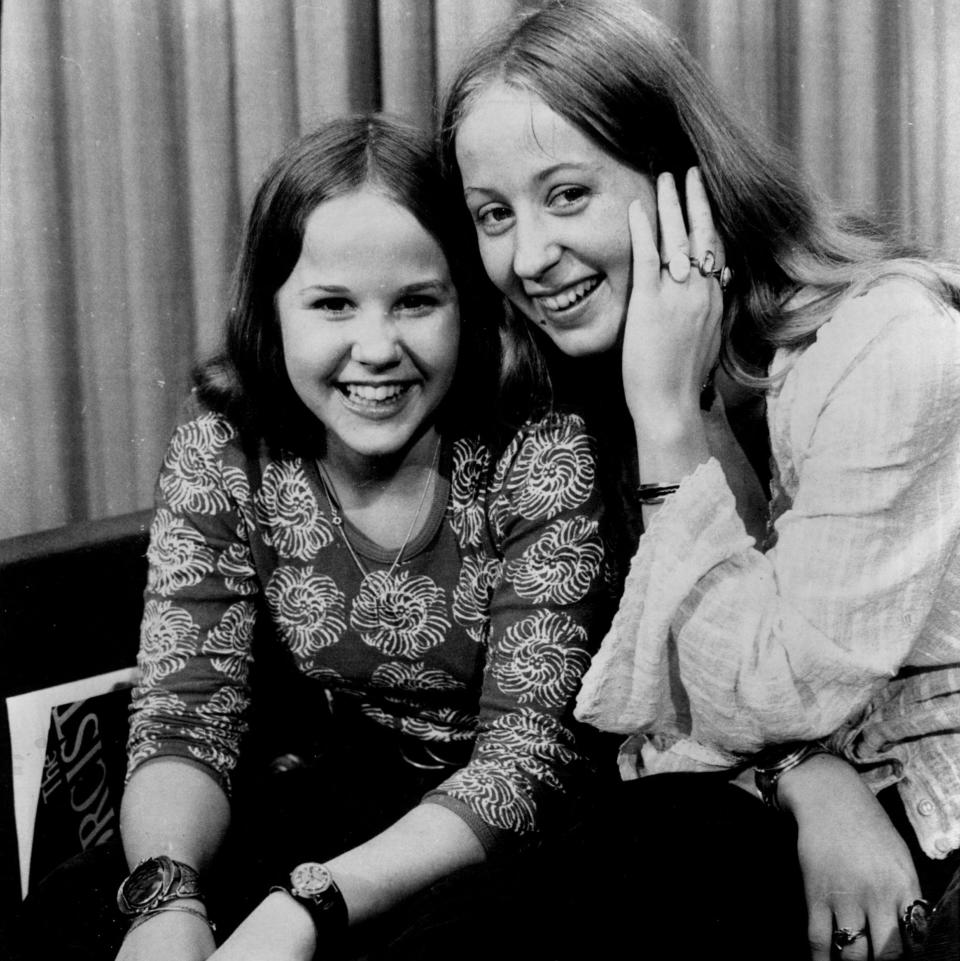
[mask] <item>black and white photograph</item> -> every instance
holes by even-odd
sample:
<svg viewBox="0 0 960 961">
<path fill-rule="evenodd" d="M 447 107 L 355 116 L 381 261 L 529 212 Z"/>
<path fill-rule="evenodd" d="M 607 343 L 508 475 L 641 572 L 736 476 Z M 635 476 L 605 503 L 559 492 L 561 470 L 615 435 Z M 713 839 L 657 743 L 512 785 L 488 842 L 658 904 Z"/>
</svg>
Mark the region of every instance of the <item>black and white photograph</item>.
<svg viewBox="0 0 960 961">
<path fill-rule="evenodd" d="M 0 961 L 714 961 L 960 961 L 960 57 L 960 4 L 953 0 L 0 0 Z"/>
</svg>

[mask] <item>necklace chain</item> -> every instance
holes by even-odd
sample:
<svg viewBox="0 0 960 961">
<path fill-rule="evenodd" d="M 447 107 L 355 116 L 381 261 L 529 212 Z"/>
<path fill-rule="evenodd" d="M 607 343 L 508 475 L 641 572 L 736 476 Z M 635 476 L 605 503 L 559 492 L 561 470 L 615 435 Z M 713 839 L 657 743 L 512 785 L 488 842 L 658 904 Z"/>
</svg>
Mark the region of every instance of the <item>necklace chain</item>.
<svg viewBox="0 0 960 961">
<path fill-rule="evenodd" d="M 370 573 L 362 562 L 347 535 L 344 525 L 344 515 L 334 484 L 322 462 L 318 458 L 316 462 L 322 486 L 332 515 L 331 522 L 336 528 L 358 570 L 366 578 Z M 400 564 L 418 522 L 439 461 L 441 441 L 438 437 L 427 477 L 418 504 L 417 509 L 400 547 L 386 574 L 385 584 Z"/>
</svg>

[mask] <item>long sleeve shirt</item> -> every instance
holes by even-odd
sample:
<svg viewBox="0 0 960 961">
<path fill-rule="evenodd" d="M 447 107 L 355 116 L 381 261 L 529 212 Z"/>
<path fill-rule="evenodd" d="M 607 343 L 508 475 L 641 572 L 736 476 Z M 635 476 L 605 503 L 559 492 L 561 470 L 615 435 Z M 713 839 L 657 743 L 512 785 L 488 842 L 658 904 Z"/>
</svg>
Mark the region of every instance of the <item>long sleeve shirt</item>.
<svg viewBox="0 0 960 961">
<path fill-rule="evenodd" d="M 787 373 L 767 399 L 773 475 L 772 532 L 764 551 L 747 535 L 720 467 L 714 459 L 699 467 L 666 502 L 639 543 L 619 611 L 578 696 L 577 716 L 601 728 L 633 735 L 623 751 L 638 772 L 734 767 L 770 743 L 822 739 L 859 768 L 874 790 L 896 782 L 925 853 L 938 859 L 960 844 L 960 317 L 916 282 L 897 278 L 843 302 L 805 351 L 778 351 L 771 370 Z"/>
<path fill-rule="evenodd" d="M 445 441 L 426 522 L 404 551 L 402 563 L 343 519 L 358 566 L 339 532 L 314 461 L 290 455 L 247 456 L 232 425 L 220 414 L 198 409 L 176 429 L 161 469 L 149 553 L 150 564 L 129 744 L 129 771 L 156 757 L 190 758 L 228 790 L 248 720 L 253 633 L 258 610 L 266 610 L 278 643 L 287 647 L 298 670 L 316 681 L 321 700 L 324 688 L 352 696 L 372 722 L 428 743 L 473 742 L 471 759 L 424 800 L 449 807 L 466 821 L 486 847 L 534 833 L 585 771 L 585 757 L 572 720 L 573 697 L 603 629 L 606 566 L 591 440 L 576 417 L 555 416 L 522 430 L 495 463 L 488 448 L 470 437 Z"/>
</svg>

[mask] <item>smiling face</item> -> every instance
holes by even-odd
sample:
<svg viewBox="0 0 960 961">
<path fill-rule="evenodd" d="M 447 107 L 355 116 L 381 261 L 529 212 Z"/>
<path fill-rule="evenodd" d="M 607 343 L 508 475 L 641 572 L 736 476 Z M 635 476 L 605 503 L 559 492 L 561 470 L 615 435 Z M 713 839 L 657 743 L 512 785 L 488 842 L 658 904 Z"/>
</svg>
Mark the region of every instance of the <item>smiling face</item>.
<svg viewBox="0 0 960 961">
<path fill-rule="evenodd" d="M 321 203 L 307 218 L 300 258 L 275 297 L 286 370 L 295 393 L 327 429 L 327 457 L 351 469 L 362 462 L 409 452 L 431 424 L 453 380 L 459 345 L 459 313 L 457 297 L 442 249 L 409 211 L 375 189 L 365 188 Z"/>
<path fill-rule="evenodd" d="M 476 225 L 481 256 L 490 279 L 527 318 L 539 324 L 563 352 L 575 357 L 602 353 L 615 347 L 625 319 L 630 290 L 631 248 L 627 211 L 630 202 L 640 198 L 653 231 L 656 227 L 656 197 L 652 179 L 618 162 L 533 94 L 497 81 L 484 89 L 471 101 L 456 135 L 456 155 L 465 190 L 465 198 Z"/>
</svg>

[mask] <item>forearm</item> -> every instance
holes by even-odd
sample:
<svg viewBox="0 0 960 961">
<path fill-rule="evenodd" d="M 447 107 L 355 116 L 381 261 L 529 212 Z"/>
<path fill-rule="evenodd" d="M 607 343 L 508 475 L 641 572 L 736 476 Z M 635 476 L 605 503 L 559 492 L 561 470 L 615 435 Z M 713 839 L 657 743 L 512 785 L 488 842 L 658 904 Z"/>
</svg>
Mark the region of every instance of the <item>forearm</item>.
<svg viewBox="0 0 960 961">
<path fill-rule="evenodd" d="M 665 412 L 659 418 L 649 414 L 635 421 L 641 484 L 652 483 L 662 485 L 678 483 L 711 457 L 715 457 L 720 463 L 729 486 L 736 500 L 737 510 L 749 533 L 758 544 L 762 543 L 766 527 L 766 499 L 756 474 L 730 428 L 721 402 L 717 401 L 708 413 L 695 408 Z M 644 507 L 644 521 L 648 524 L 658 509 L 657 504 Z"/>
<path fill-rule="evenodd" d="M 229 826 L 230 814 L 229 802 L 221 789 L 211 777 L 191 764 L 172 758 L 146 763 L 132 775 L 124 793 L 121 808 L 121 832 L 126 859 L 131 867 L 147 857 L 165 854 L 176 860 L 182 861 L 202 872 L 209 864 L 218 849 Z"/>
<path fill-rule="evenodd" d="M 415 808 L 386 830 L 363 844 L 326 862 L 346 900 L 351 923 L 358 923 L 385 912 L 406 898 L 458 869 L 482 862 L 485 858 L 484 849 L 474 833 L 460 817 L 441 805 L 426 803 Z"/>
<path fill-rule="evenodd" d="M 451 811 L 436 804 L 423 804 L 414 809 L 389 828 L 369 841 L 326 862 L 346 902 L 349 922 L 354 925 L 378 916 L 406 898 L 459 868 L 478 863 L 484 859 L 483 848 L 469 827 Z M 305 959 L 325 956 L 324 932 L 317 932 L 308 911 L 288 895 L 277 892 L 269 894 L 215 955 L 231 961 L 259 961 L 266 957 Z"/>
</svg>

